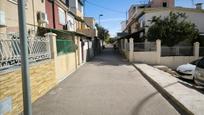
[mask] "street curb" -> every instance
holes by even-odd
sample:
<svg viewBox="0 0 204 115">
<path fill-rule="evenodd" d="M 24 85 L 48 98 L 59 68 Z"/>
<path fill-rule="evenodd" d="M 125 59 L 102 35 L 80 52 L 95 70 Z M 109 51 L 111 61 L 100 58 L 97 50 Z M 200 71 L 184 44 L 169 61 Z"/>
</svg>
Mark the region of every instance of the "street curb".
<svg viewBox="0 0 204 115">
<path fill-rule="evenodd" d="M 145 73 L 139 68 L 137 67 L 132 63 L 131 63 L 133 66 L 134 67 L 138 70 L 151 85 L 165 98 L 181 115 L 194 115 L 193 113 L 182 104 L 174 97 L 169 93 L 161 86 L 155 81 Z"/>
</svg>

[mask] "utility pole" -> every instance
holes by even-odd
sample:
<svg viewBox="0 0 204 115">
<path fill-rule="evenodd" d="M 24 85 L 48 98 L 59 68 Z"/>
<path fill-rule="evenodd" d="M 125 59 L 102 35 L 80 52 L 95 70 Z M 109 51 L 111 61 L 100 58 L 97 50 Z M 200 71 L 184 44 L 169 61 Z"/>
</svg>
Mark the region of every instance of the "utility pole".
<svg viewBox="0 0 204 115">
<path fill-rule="evenodd" d="M 103 15 L 104 14 L 100 14 L 99 17 L 99 27 L 101 24 L 101 20 L 100 20 Z"/>
<path fill-rule="evenodd" d="M 28 49 L 27 44 L 28 46 L 27 37 L 26 21 L 25 14 L 25 0 L 18 0 L 18 10 L 19 26 L 20 39 L 21 57 L 21 65 L 22 77 L 22 81 L 23 97 L 24 114 L 25 115 L 32 115 L 32 111 L 31 94 L 30 83 L 29 70 L 28 53 Z"/>
</svg>

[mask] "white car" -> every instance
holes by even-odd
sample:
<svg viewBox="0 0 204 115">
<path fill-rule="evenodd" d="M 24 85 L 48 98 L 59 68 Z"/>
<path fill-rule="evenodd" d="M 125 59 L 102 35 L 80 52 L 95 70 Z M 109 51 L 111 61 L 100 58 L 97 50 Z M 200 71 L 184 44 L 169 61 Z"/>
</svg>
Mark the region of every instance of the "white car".
<svg viewBox="0 0 204 115">
<path fill-rule="evenodd" d="M 194 77 L 194 81 L 197 85 L 201 85 L 204 86 L 204 58 L 202 58 L 198 63 L 195 70 Z"/>
<path fill-rule="evenodd" d="M 199 59 L 197 60 L 196 60 L 190 63 L 181 65 L 178 67 L 177 67 L 176 71 L 181 75 L 179 76 L 185 79 L 193 80 L 193 75 L 195 71 L 197 63 L 198 63 L 200 59 Z"/>
</svg>

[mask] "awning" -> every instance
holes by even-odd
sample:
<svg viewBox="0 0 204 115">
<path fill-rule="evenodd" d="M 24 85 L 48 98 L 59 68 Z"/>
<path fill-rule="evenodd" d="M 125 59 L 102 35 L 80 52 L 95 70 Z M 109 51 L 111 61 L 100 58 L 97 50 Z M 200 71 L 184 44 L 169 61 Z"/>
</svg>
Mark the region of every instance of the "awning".
<svg viewBox="0 0 204 115">
<path fill-rule="evenodd" d="M 137 36 L 141 35 L 139 34 L 143 32 L 144 34 L 145 30 L 144 28 L 140 30 L 138 30 L 138 31 L 128 35 L 124 36 L 118 39 L 126 39 L 133 38 L 137 38 Z"/>
<path fill-rule="evenodd" d="M 82 33 L 78 32 L 69 31 L 65 30 L 53 29 L 49 28 L 39 27 L 38 32 L 38 34 L 43 36 L 45 33 L 53 32 L 53 33 L 57 34 L 57 37 L 66 36 L 78 36 L 87 38 L 91 38 L 90 37 Z"/>
</svg>

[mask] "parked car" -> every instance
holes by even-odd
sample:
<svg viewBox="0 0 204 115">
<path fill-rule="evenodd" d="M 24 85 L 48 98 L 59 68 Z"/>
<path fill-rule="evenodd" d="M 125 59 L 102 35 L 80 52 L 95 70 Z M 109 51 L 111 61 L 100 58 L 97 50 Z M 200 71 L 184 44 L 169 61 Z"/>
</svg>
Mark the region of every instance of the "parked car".
<svg viewBox="0 0 204 115">
<path fill-rule="evenodd" d="M 195 71 L 196 67 L 196 66 L 200 60 L 200 59 L 194 61 L 193 62 L 181 65 L 177 67 L 176 71 L 179 73 L 180 77 L 184 78 L 185 79 L 193 80 L 193 75 Z"/>
<path fill-rule="evenodd" d="M 198 63 L 196 67 L 195 72 L 193 76 L 194 76 L 194 82 L 198 85 L 204 85 L 204 58 L 202 58 Z"/>
</svg>

